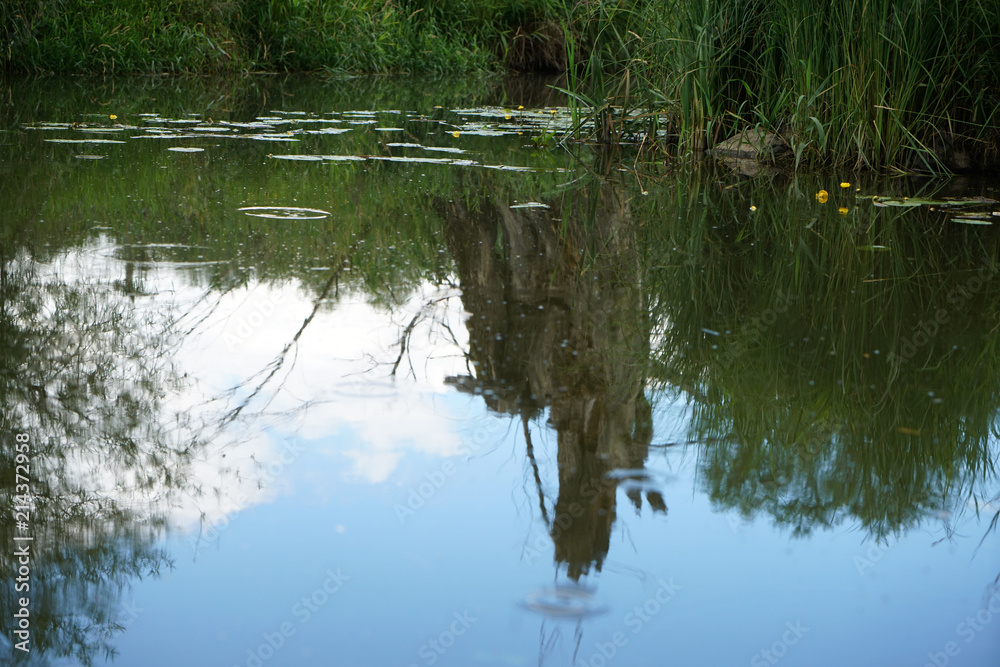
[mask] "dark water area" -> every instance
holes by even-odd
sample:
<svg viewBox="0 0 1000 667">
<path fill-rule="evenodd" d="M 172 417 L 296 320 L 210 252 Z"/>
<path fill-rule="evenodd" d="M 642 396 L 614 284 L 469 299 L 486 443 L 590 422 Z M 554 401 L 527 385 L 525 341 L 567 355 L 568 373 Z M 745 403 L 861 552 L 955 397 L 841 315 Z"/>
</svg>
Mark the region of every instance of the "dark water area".
<svg viewBox="0 0 1000 667">
<path fill-rule="evenodd" d="M 830 174 L 742 176 L 724 165 L 635 164 L 635 156 L 559 139 L 580 117 L 544 81 L 264 78 L 232 79 L 31 80 L 5 83 L 0 126 L 0 493 L 7 518 L 0 525 L 0 660 L 3 664 L 167 666 L 436 665 L 960 665 L 1000 665 L 1000 562 L 997 418 L 1000 401 L 1000 183 L 984 180 Z"/>
</svg>

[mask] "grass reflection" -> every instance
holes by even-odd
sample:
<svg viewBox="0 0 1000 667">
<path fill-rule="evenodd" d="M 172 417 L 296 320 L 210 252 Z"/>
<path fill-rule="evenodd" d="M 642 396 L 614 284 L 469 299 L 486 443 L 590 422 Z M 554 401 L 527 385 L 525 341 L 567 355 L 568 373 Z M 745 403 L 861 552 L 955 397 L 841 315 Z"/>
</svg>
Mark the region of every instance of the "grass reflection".
<svg viewBox="0 0 1000 667">
<path fill-rule="evenodd" d="M 808 195 L 815 190 L 797 181 L 754 181 L 728 188 L 707 178 L 682 176 L 672 198 L 659 201 L 665 225 L 644 227 L 651 312 L 656 327 L 651 374 L 666 391 L 687 390 L 694 404 L 690 440 L 704 443 L 700 455 L 706 490 L 721 507 L 737 509 L 747 517 L 763 512 L 800 533 L 853 518 L 878 537 L 914 526 L 932 511 L 960 511 L 969 496 L 985 493 L 979 482 L 993 479 L 996 454 L 992 431 L 998 402 L 995 328 L 997 323 L 996 233 L 950 228 L 939 213 L 925 208 L 902 211 L 856 203 L 848 220 Z"/>
<path fill-rule="evenodd" d="M 575 579 L 600 569 L 608 556 L 621 488 L 635 509 L 666 515 L 664 496 L 644 471 L 656 441 L 653 412 L 662 397 L 684 396 L 692 406 L 686 441 L 697 444 L 703 489 L 721 509 L 771 519 L 799 535 L 843 523 L 856 523 L 878 540 L 995 497 L 998 326 L 997 235 L 992 226 L 959 224 L 929 204 L 879 206 L 872 196 L 934 200 L 963 193 L 942 182 L 824 177 L 793 179 L 765 174 L 748 181 L 710 170 L 644 174 L 638 191 L 597 155 L 574 156 L 526 147 L 530 139 L 466 138 L 483 163 L 528 162 L 540 171 L 528 173 L 385 161 L 323 163 L 266 159 L 273 146 L 231 143 L 216 151 L 176 155 L 151 142 L 115 145 L 104 160 L 78 161 L 65 145 L 48 143 L 37 132 L 13 131 L 2 150 L 0 197 L 10 204 L 0 227 L 1 424 L 5 432 L 31 427 L 47 448 L 38 451 L 48 559 L 37 571 L 62 572 L 44 637 L 54 655 L 93 655 L 106 648 L 122 581 L 167 565 L 152 539 L 165 522 L 157 513 L 138 514 L 77 472 L 79 458 L 143 498 L 187 492 L 186 464 L 203 442 L 178 442 L 166 404 L 184 386 L 171 364 L 177 340 L 205 333 L 171 300 L 158 277 L 169 275 L 175 287 L 197 287 L 206 313 L 236 292 L 261 284 L 301 294 L 309 303 L 278 356 L 216 403 L 218 422 L 231 425 L 251 391 L 274 396 L 299 337 L 318 312 L 336 309 L 349 294 L 387 311 L 418 301 L 423 287 L 459 287 L 466 320 L 468 373 L 447 379 L 454 388 L 482 396 L 487 408 L 520 421 L 539 510 L 559 568 Z M 243 122 L 261 116 L 294 87 L 236 86 L 217 100 L 195 97 L 204 116 Z M 310 135 L 295 149 L 354 155 L 381 155 L 389 141 L 368 130 L 330 136 Z M 558 491 L 550 493 L 536 455 L 531 428 L 545 418 L 557 437 Z M 356 107 L 348 93 L 321 86 L 303 88 L 295 104 L 304 110 Z M 317 209 L 329 215 L 305 221 L 245 215 L 250 205 Z M 391 117 L 416 145 L 453 138 L 438 126 Z M 437 99 L 391 96 L 387 86 L 373 103 L 434 115 Z M 413 324 L 402 323 L 393 373 L 406 374 Z M 182 85 L 171 81 L 158 113 L 184 115 Z M 79 608 L 103 634 L 100 642 L 67 623 Z M 435 321 L 434 299 L 452 298 L 449 290 L 430 297 L 410 323 Z M 86 252 L 91 259 L 55 277 L 38 273 Z M 86 605 L 97 585 L 107 586 L 107 604 Z M 460 345 L 464 332 L 437 331 L 449 344 Z M 142 90 L 136 111 L 161 94 Z M 79 108 L 68 102 L 59 119 L 70 120 Z"/>
</svg>

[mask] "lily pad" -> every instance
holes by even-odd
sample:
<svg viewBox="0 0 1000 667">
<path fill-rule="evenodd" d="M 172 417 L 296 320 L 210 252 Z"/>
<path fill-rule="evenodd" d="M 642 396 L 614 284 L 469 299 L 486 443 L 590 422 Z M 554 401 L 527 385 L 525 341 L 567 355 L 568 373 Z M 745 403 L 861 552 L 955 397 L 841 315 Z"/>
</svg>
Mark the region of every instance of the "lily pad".
<svg viewBox="0 0 1000 667">
<path fill-rule="evenodd" d="M 329 212 L 319 209 L 299 207 L 275 206 L 250 206 L 237 209 L 250 216 L 276 219 L 293 220 L 321 219 L 330 216 Z"/>
<path fill-rule="evenodd" d="M 946 198 L 938 199 L 910 197 L 894 198 L 876 196 L 867 197 L 857 197 L 860 199 L 871 199 L 876 206 L 885 207 L 891 206 L 900 207 L 933 206 L 947 207 L 968 205 L 973 204 L 992 204 L 999 203 L 995 200 L 983 197 Z"/>
<path fill-rule="evenodd" d="M 76 144 L 125 144 L 125 141 L 94 138 L 88 139 L 44 139 L 45 142 L 55 143 Z"/>
</svg>

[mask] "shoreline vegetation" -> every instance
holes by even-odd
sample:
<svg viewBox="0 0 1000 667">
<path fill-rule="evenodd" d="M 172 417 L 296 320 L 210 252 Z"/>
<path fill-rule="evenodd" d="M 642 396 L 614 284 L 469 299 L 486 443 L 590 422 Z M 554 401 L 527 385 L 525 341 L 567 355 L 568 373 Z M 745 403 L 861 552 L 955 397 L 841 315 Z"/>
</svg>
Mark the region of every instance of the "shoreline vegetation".
<svg viewBox="0 0 1000 667">
<path fill-rule="evenodd" d="M 795 0 L 133 0 L 9 0 L 0 5 L 0 70 L 7 75 L 70 74 L 227 74 L 316 71 L 333 75 L 427 73 L 449 76 L 561 71 L 579 126 L 578 138 L 613 146 L 637 144 L 652 156 L 698 154 L 711 149 L 722 155 L 772 161 L 790 169 L 837 167 L 859 170 L 953 172 L 1000 171 L 1000 0 L 948 3 L 925 0 L 850 0 L 825 7 Z"/>
</svg>

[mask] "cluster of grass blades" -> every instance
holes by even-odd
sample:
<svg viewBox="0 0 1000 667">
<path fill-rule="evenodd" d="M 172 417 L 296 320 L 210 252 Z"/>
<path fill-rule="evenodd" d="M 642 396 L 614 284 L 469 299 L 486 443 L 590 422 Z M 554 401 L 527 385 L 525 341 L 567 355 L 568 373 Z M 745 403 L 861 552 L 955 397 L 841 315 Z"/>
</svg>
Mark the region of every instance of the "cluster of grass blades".
<svg viewBox="0 0 1000 667">
<path fill-rule="evenodd" d="M 498 69 L 505 45 L 519 29 L 547 21 L 557 13 L 556 0 L 457 0 L 445 3 L 416 0 L 193 0 L 53 0 L 43 3 L 32 0 L 10 0 L 0 3 L 0 70 L 19 73 L 185 73 L 323 70 L 354 73 L 418 72 L 484 72 Z"/>
<path fill-rule="evenodd" d="M 1000 0 L 981 0 L 960 4 L 905 2 L 901 0 L 854 0 L 825 8 L 795 0 L 744 2 L 736 0 L 651 0 L 636 3 L 604 2 L 575 18 L 590 58 L 570 71 L 570 88 L 596 119 L 615 105 L 625 89 L 633 109 L 667 111 L 651 123 L 649 113 L 622 114 L 618 136 L 632 136 L 644 132 L 682 154 L 698 153 L 749 127 L 777 134 L 789 144 L 795 168 L 837 165 L 879 170 L 959 171 L 999 165 L 1000 127 L 1000 50 L 994 48 L 1000 19 Z"/>
<path fill-rule="evenodd" d="M 834 165 L 877 170 L 963 171 L 1000 166 L 1000 50 L 995 46 L 1000 28 L 1000 0 L 973 0 L 963 3 L 917 2 L 910 0 L 852 0 L 825 7 L 797 0 L 499 0 L 436 2 L 424 0 L 122 0 L 116 3 L 93 0 L 10 0 L 0 5 L 0 71 L 73 73 L 327 70 L 337 72 L 486 72 L 504 69 L 564 69 L 577 129 L 573 136 L 615 147 L 638 139 L 645 146 L 656 142 L 682 155 L 699 153 L 750 127 L 775 134 L 788 144 L 795 169 Z"/>
</svg>

